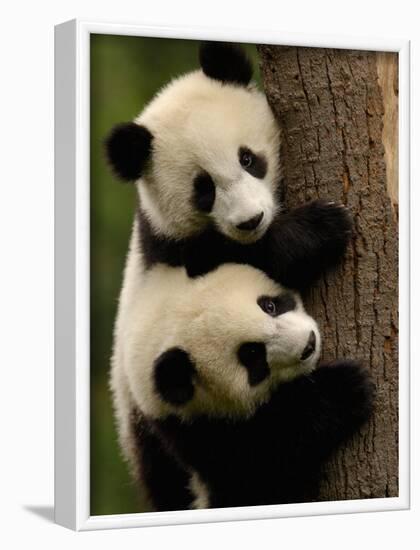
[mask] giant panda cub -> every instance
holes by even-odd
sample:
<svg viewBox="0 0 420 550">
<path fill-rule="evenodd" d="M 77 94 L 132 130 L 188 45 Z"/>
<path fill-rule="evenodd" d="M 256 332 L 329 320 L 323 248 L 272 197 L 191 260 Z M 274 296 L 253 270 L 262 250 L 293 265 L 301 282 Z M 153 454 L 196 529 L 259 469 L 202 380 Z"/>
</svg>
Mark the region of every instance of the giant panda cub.
<svg viewBox="0 0 420 550">
<path fill-rule="evenodd" d="M 316 321 L 305 312 L 299 295 L 268 278 L 262 271 L 246 265 L 225 264 L 201 278 L 189 278 L 185 270 L 176 270 L 164 265 L 157 265 L 147 271 L 130 294 L 130 303 L 121 304 L 127 314 L 117 328 L 117 341 L 112 372 L 112 385 L 123 450 L 157 510 L 273 504 L 304 501 L 315 497 L 321 464 L 338 445 L 349 436 L 368 418 L 372 405 L 373 388 L 367 373 L 354 361 L 338 361 L 316 368 L 320 353 L 321 340 Z"/>
<path fill-rule="evenodd" d="M 291 288 L 301 290 L 309 286 L 327 269 L 337 264 L 343 255 L 351 233 L 351 219 L 345 208 L 328 200 L 319 200 L 308 203 L 292 211 L 285 212 L 280 201 L 280 131 L 266 98 L 251 81 L 252 67 L 243 50 L 234 45 L 211 42 L 202 45 L 200 52 L 200 68 L 175 79 L 160 91 L 133 121 L 119 124 L 112 130 L 106 141 L 107 156 L 115 174 L 123 180 L 136 182 L 139 200 L 132 238 L 131 255 L 138 253 L 138 259 L 146 270 L 159 263 L 184 268 L 191 277 L 204 274 L 226 262 L 246 263 L 261 269 L 273 279 Z"/>
</svg>

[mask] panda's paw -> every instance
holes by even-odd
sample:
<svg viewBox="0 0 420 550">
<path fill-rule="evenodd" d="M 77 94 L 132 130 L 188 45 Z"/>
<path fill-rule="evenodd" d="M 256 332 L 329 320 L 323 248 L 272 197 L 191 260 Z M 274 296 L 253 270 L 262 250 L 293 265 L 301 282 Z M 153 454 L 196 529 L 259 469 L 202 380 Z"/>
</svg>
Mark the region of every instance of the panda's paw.
<svg viewBox="0 0 420 550">
<path fill-rule="evenodd" d="M 348 209 L 342 204 L 325 200 L 315 200 L 295 210 L 299 226 L 302 243 L 306 256 L 306 263 L 310 259 L 313 264 L 313 270 L 318 270 L 314 279 L 321 273 L 336 266 L 340 262 L 344 255 L 348 244 L 352 236 L 353 230 L 353 224 L 352 217 Z"/>
<path fill-rule="evenodd" d="M 348 209 L 344 204 L 320 199 L 310 202 L 307 206 L 307 213 L 315 227 L 318 227 L 319 235 L 323 237 L 327 240 L 335 239 L 339 242 L 343 242 L 347 243 L 353 231 L 353 224 L 352 217 Z"/>
<path fill-rule="evenodd" d="M 284 214 L 278 216 L 269 232 L 269 248 L 264 248 L 265 257 L 270 259 L 265 263 L 265 269 L 270 276 L 288 287 L 302 291 L 310 287 L 324 273 L 337 266 L 342 259 L 352 235 L 353 229 L 352 217 L 348 209 L 342 204 L 325 200 L 316 200 L 300 206 Z"/>
<path fill-rule="evenodd" d="M 333 362 L 319 367 L 316 372 L 317 383 L 321 386 L 323 392 L 331 402 L 336 404 L 337 408 L 345 414 L 353 423 L 358 424 L 362 423 L 368 419 L 372 413 L 376 392 L 376 388 L 369 371 L 358 362 L 351 360 L 338 360 Z"/>
</svg>

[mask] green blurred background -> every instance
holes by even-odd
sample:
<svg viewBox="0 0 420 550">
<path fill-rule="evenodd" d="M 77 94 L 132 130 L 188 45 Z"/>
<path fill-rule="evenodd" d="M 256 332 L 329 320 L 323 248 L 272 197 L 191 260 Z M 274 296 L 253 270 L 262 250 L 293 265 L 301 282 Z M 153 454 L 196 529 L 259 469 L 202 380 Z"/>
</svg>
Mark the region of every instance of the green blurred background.
<svg viewBox="0 0 420 550">
<path fill-rule="evenodd" d="M 143 500 L 132 480 L 119 451 L 113 417 L 111 398 L 108 386 L 109 363 L 111 354 L 113 325 L 135 204 L 135 186 L 118 183 L 106 165 L 102 143 L 113 125 L 119 122 L 132 120 L 143 108 L 160 87 L 176 76 L 197 68 L 198 43 L 194 41 L 171 39 L 162 39 L 92 34 L 90 42 L 91 50 L 91 74 L 90 99 L 91 121 L 90 127 L 91 237 L 91 473 L 91 515 L 132 513 L 144 510 Z M 245 46 L 255 66 L 255 80 L 260 83 L 256 48 L 250 44 Z"/>
</svg>

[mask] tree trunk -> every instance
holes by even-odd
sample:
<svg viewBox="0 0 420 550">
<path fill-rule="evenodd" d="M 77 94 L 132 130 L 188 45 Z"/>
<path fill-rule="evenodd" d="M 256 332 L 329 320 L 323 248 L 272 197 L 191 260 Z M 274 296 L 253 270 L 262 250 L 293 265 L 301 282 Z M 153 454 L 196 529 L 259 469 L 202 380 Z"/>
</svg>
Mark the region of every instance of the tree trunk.
<svg viewBox="0 0 420 550">
<path fill-rule="evenodd" d="M 334 500 L 398 496 L 398 212 L 397 195 L 397 54 L 378 54 L 374 52 L 271 46 L 259 46 L 262 77 L 268 99 L 281 127 L 283 135 L 282 151 L 284 184 L 284 202 L 288 208 L 321 197 L 344 203 L 354 216 L 355 235 L 342 264 L 336 271 L 323 278 L 305 298 L 308 310 L 319 322 L 323 339 L 323 360 L 343 357 L 360 359 L 370 370 L 377 387 L 376 409 L 372 420 L 344 447 L 339 450 L 326 466 L 319 500 Z"/>
</svg>

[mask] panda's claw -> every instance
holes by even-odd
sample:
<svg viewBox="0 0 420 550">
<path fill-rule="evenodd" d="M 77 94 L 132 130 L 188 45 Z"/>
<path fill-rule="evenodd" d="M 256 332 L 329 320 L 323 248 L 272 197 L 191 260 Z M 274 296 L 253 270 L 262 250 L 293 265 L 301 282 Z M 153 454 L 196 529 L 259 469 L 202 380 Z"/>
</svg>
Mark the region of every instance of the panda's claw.
<svg viewBox="0 0 420 550">
<path fill-rule="evenodd" d="M 327 201 L 327 206 L 333 207 L 337 207 L 343 209 L 348 210 L 348 207 L 343 203 L 338 202 L 334 201 L 329 201 L 328 203 Z"/>
</svg>

